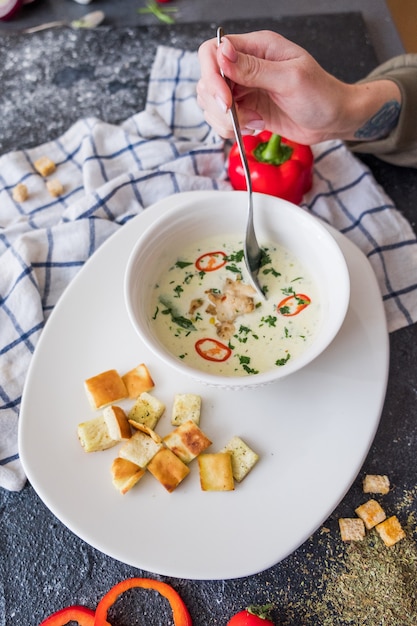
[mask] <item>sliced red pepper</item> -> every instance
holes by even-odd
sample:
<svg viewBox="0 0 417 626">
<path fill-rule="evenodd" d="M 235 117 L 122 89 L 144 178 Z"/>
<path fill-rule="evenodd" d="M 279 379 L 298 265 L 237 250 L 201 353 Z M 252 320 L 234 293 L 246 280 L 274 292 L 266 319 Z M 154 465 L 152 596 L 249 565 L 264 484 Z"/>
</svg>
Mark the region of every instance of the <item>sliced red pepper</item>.
<svg viewBox="0 0 417 626">
<path fill-rule="evenodd" d="M 203 358 L 210 361 L 215 362 L 224 362 L 231 356 L 232 352 L 230 348 L 226 345 L 215 339 L 209 338 L 205 338 L 198 340 L 195 344 L 195 348 L 198 354 Z"/>
<path fill-rule="evenodd" d="M 95 622 L 95 612 L 87 607 L 78 605 L 69 606 L 58 611 L 46 618 L 39 626 L 63 626 L 73 621 L 78 622 L 79 626 L 94 626 Z"/>
<path fill-rule="evenodd" d="M 163 582 L 152 579 L 144 578 L 131 578 L 120 582 L 110 589 L 102 598 L 97 606 L 95 614 L 94 626 L 112 626 L 107 620 L 108 611 L 121 594 L 130 589 L 135 588 L 152 589 L 158 592 L 168 600 L 172 609 L 173 614 L 174 626 L 192 626 L 192 620 L 187 608 L 179 594 L 169 585 Z"/>
<path fill-rule="evenodd" d="M 278 304 L 277 309 L 278 312 L 285 316 L 294 316 L 300 313 L 304 309 L 311 303 L 311 299 L 307 295 L 303 294 L 294 294 L 286 297 Z"/>
<path fill-rule="evenodd" d="M 227 260 L 227 256 L 225 252 L 221 251 L 215 251 L 211 252 L 205 253 L 198 258 L 195 263 L 196 268 L 200 271 L 209 272 L 219 269 L 225 265 Z"/>
<path fill-rule="evenodd" d="M 309 146 L 297 143 L 268 131 L 264 131 L 256 136 L 249 135 L 243 136 L 251 178 L 253 190 L 259 192 L 282 198 L 299 205 L 303 196 L 312 187 L 313 154 Z M 236 143 L 232 146 L 229 156 L 228 173 L 232 186 L 238 190 L 246 190 L 246 181 L 238 147 Z"/>
</svg>

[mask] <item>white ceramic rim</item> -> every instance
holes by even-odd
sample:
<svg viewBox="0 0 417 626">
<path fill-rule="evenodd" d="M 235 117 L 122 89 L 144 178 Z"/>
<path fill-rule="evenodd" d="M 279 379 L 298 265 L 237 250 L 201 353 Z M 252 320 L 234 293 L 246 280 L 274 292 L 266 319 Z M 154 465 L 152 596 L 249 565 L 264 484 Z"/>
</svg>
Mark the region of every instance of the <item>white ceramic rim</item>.
<svg viewBox="0 0 417 626">
<path fill-rule="evenodd" d="M 151 288 L 155 280 L 149 274 L 151 265 L 148 261 L 153 256 L 163 268 L 164 258 L 169 262 L 172 258 L 170 249 L 165 244 L 166 237 L 170 237 L 170 223 L 181 225 L 184 242 L 188 242 L 198 228 L 198 223 L 189 224 L 189 210 L 199 211 L 209 205 L 214 214 L 224 217 L 223 203 L 230 202 L 234 208 L 239 206 L 238 223 L 235 218 L 226 220 L 226 232 L 236 233 L 240 229 L 244 232 L 246 221 L 247 192 L 219 192 L 218 201 L 214 195 L 185 198 L 183 204 L 171 207 L 145 230 L 132 249 L 127 265 L 124 281 L 124 295 L 129 319 L 138 334 L 148 348 L 168 365 L 207 385 L 238 390 L 266 385 L 292 374 L 311 362 L 329 346 L 341 328 L 348 309 L 350 292 L 350 278 L 345 258 L 337 242 L 320 220 L 303 209 L 284 200 L 263 194 L 254 193 L 255 212 L 255 226 L 260 243 L 273 232 L 273 240 L 286 246 L 291 234 L 287 225 L 289 216 L 297 224 L 297 228 L 308 234 L 308 238 L 331 255 L 332 263 L 321 256 L 321 267 L 329 278 L 331 270 L 337 268 L 337 283 L 332 284 L 333 294 L 331 303 L 327 296 L 331 287 L 322 290 L 321 297 L 326 307 L 332 307 L 331 324 L 327 324 L 324 335 L 320 341 L 314 341 L 299 357 L 282 368 L 250 376 L 222 376 L 198 370 L 179 360 L 165 347 L 154 333 L 150 320 L 152 312 L 147 309 L 149 303 L 134 296 L 139 290 L 139 271 L 143 273 L 145 288 Z M 312 252 L 303 246 L 294 252 L 301 262 Z M 208 228 L 207 236 L 217 233 L 216 222 L 214 218 Z M 147 322 L 138 324 L 138 316 Z M 175 246 L 181 245 L 176 238 Z M 295 245 L 292 239 L 291 248 Z"/>
</svg>

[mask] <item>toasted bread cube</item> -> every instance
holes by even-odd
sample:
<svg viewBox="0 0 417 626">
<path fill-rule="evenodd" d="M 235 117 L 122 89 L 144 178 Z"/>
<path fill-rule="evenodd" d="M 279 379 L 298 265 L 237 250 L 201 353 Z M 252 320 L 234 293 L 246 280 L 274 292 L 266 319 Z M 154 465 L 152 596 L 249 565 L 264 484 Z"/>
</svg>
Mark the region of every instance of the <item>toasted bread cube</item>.
<svg viewBox="0 0 417 626">
<path fill-rule="evenodd" d="M 114 446 L 119 441 L 112 438 L 109 434 L 108 429 L 103 416 L 101 415 L 79 424 L 78 423 L 77 431 L 78 437 L 82 446 L 86 452 L 92 452 L 104 450 Z"/>
<path fill-rule="evenodd" d="M 366 493 L 382 494 L 384 495 L 388 493 L 390 489 L 390 482 L 388 476 L 384 475 L 366 475 L 363 482 L 363 492 Z"/>
<path fill-rule="evenodd" d="M 117 371 L 113 369 L 101 373 L 84 381 L 85 388 L 90 404 L 93 409 L 99 409 L 119 401 L 127 397 L 127 391 L 125 385 Z"/>
<path fill-rule="evenodd" d="M 365 525 L 363 520 L 359 518 L 339 518 L 339 525 L 341 536 L 342 541 L 360 541 L 364 539 L 365 535 Z"/>
<path fill-rule="evenodd" d="M 53 173 L 56 169 L 56 165 L 50 158 L 46 156 L 42 156 L 34 162 L 34 167 L 38 173 L 42 176 L 46 177 Z"/>
<path fill-rule="evenodd" d="M 162 439 L 158 433 L 157 433 L 152 429 L 145 425 L 140 423 L 133 420 L 129 420 L 129 424 L 133 426 L 136 430 L 140 430 L 141 432 L 145 433 L 151 437 L 156 443 L 161 443 Z"/>
<path fill-rule="evenodd" d="M 27 186 L 23 183 L 18 183 L 14 188 L 12 194 L 13 200 L 17 202 L 21 203 L 27 200 L 29 193 L 28 195 L 28 190 Z"/>
<path fill-rule="evenodd" d="M 228 452 L 231 454 L 232 462 L 233 477 L 237 482 L 241 482 L 258 461 L 260 457 L 239 437 L 235 435 L 221 451 L 222 452 Z"/>
<path fill-rule="evenodd" d="M 171 421 L 173 425 L 177 426 L 187 421 L 191 420 L 199 426 L 201 410 L 201 396 L 189 393 L 187 394 L 176 394 L 174 398 Z"/>
<path fill-rule="evenodd" d="M 384 521 L 378 524 L 375 529 L 378 533 L 386 546 L 392 546 L 399 541 L 404 538 L 406 535 L 397 517 L 395 515 L 388 518 Z"/>
<path fill-rule="evenodd" d="M 185 463 L 189 463 L 211 445 L 211 441 L 191 419 L 179 426 L 162 439 L 165 445 L 169 448 Z"/>
<path fill-rule="evenodd" d="M 122 376 L 122 379 L 125 384 L 129 398 L 136 399 L 141 393 L 150 391 L 155 385 L 155 384 L 146 365 L 142 363 Z"/>
<path fill-rule="evenodd" d="M 386 515 L 384 511 L 378 502 L 372 499 L 355 509 L 356 514 L 363 520 L 367 529 L 369 530 L 381 522 L 386 519 Z"/>
<path fill-rule="evenodd" d="M 198 460 L 201 489 L 204 491 L 229 491 L 234 490 L 234 484 L 231 455 L 226 452 L 219 452 L 217 453 L 207 453 L 199 455 Z"/>
<path fill-rule="evenodd" d="M 190 471 L 189 467 L 178 458 L 170 449 L 163 447 L 157 453 L 148 464 L 147 468 L 151 473 L 165 488 L 170 493 L 175 490 L 182 480 L 188 475 Z"/>
<path fill-rule="evenodd" d="M 129 412 L 128 415 L 128 419 L 138 422 L 147 426 L 152 429 L 155 429 L 155 426 L 165 410 L 165 405 L 158 399 L 147 392 L 141 393 L 136 402 Z"/>
<path fill-rule="evenodd" d="M 103 416 L 107 426 L 110 436 L 116 440 L 129 439 L 131 436 L 131 429 L 125 411 L 120 407 L 113 405 L 103 408 Z"/>
<path fill-rule="evenodd" d="M 159 450 L 163 447 L 162 443 L 157 443 L 147 434 L 141 431 L 137 431 L 119 450 L 119 456 L 136 464 L 141 468 L 145 468 L 150 461 Z"/>
<path fill-rule="evenodd" d="M 113 460 L 111 468 L 112 478 L 113 485 L 124 495 L 142 478 L 145 473 L 145 470 L 128 460 L 118 457 Z"/>
<path fill-rule="evenodd" d="M 52 197 L 58 197 L 63 194 L 64 190 L 64 188 L 61 182 L 57 179 L 51 179 L 46 182 L 46 187 L 49 193 Z"/>
</svg>

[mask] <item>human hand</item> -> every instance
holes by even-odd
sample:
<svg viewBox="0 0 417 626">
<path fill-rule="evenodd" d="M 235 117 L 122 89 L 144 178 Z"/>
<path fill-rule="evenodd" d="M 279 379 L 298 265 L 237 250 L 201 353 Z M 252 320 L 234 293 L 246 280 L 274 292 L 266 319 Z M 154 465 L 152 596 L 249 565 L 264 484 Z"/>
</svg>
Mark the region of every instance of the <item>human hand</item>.
<svg viewBox="0 0 417 626">
<path fill-rule="evenodd" d="M 201 68 L 201 78 L 197 86 L 198 103 L 203 110 L 208 123 L 224 138 L 233 138 L 233 130 L 228 112 L 232 101 L 232 95 L 220 72 L 220 68 L 231 81 L 242 132 L 247 134 L 266 129 L 300 143 L 311 144 L 333 138 L 354 139 L 356 133 L 385 103 L 387 90 L 397 88 L 393 82 L 381 81 L 351 85 L 341 81 L 324 70 L 306 50 L 274 32 L 262 31 L 241 35 L 227 35 L 218 47 L 216 38 L 209 40 L 200 45 L 199 56 Z M 366 135 L 360 138 L 366 141 Z"/>
</svg>

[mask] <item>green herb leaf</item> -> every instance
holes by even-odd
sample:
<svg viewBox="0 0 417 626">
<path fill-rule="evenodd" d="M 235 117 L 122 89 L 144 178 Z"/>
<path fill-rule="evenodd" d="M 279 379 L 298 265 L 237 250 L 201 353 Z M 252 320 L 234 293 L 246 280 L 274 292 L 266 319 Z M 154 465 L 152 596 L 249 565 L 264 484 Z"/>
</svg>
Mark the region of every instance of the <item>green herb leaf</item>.
<svg viewBox="0 0 417 626">
<path fill-rule="evenodd" d="M 175 19 L 168 13 L 175 13 L 178 9 L 175 7 L 160 7 L 154 0 L 150 0 L 145 7 L 138 9 L 138 13 L 143 14 L 153 14 L 156 18 L 162 22 L 169 24 L 175 23 Z"/>
<path fill-rule="evenodd" d="M 160 298 L 160 302 L 166 308 L 160 312 L 163 314 L 171 316 L 172 322 L 181 328 L 189 331 L 193 330 L 195 331 L 196 329 L 191 320 L 177 313 L 173 307 L 166 301 L 162 298 Z"/>
<path fill-rule="evenodd" d="M 288 361 L 291 357 L 289 353 L 285 356 L 287 357 L 281 358 L 276 360 L 275 365 L 280 366 L 284 366 Z"/>
</svg>

